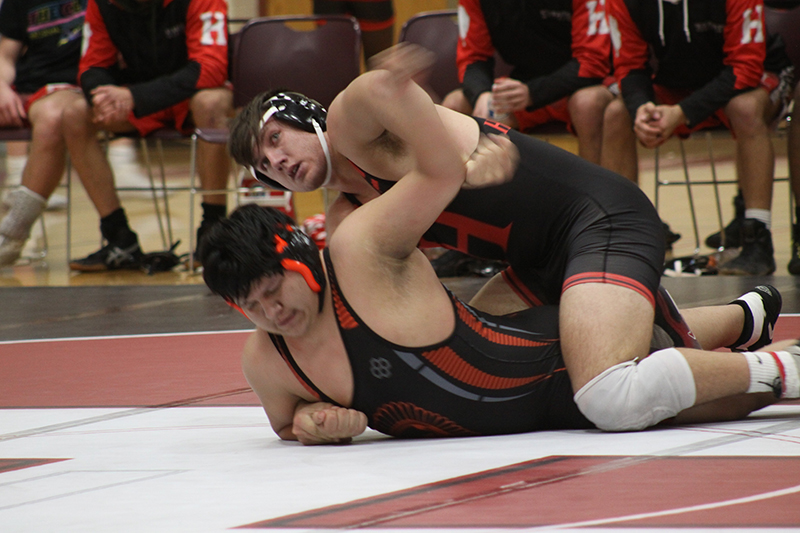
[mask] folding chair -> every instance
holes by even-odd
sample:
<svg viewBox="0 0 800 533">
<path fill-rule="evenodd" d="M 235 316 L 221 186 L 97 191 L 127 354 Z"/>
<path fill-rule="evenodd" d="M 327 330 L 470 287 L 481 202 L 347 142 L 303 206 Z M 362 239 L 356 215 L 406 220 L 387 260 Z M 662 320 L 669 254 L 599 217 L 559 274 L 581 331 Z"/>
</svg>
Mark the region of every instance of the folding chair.
<svg viewBox="0 0 800 533">
<path fill-rule="evenodd" d="M 361 35 L 357 21 L 353 17 L 341 15 L 298 15 L 251 19 L 238 33 L 231 62 L 231 79 L 234 89 L 234 108 L 241 108 L 261 92 L 271 89 L 284 89 L 299 92 L 320 102 L 326 108 L 333 100 L 360 72 Z M 193 138 L 193 151 L 198 138 L 211 143 L 226 143 L 228 136 L 227 130 L 197 129 Z M 190 223 L 194 218 L 194 195 L 199 194 L 230 191 L 211 191 L 195 188 L 195 164 L 190 168 Z M 273 203 L 280 207 L 290 205 L 292 193 L 268 191 L 262 199 Z M 190 235 L 190 256 L 189 268 L 193 269 L 194 236 Z M 249 187 L 240 187 L 236 191 L 243 194 L 254 193 Z"/>
<path fill-rule="evenodd" d="M 440 101 L 450 92 L 460 87 L 456 61 L 459 33 L 457 15 L 457 9 L 445 9 L 418 13 L 407 20 L 401 29 L 398 41 L 416 44 L 434 52 L 436 59 L 430 73 L 430 77 L 428 81 L 429 88 Z M 495 53 L 495 76 L 507 76 L 512 69 L 499 55 Z"/>
</svg>

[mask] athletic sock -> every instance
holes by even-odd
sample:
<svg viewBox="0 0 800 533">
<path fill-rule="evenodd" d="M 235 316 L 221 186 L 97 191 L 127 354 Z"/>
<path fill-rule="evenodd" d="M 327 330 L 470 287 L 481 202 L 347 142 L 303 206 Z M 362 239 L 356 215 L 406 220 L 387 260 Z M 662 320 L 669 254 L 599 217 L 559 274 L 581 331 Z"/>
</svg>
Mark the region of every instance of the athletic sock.
<svg viewBox="0 0 800 533">
<path fill-rule="evenodd" d="M 203 211 L 203 215 L 201 224 L 210 225 L 223 218 L 226 216 L 227 208 L 225 204 L 214 204 L 203 202 L 201 205 Z"/>
<path fill-rule="evenodd" d="M 101 234 L 106 241 L 110 243 L 112 242 L 122 247 L 130 246 L 137 241 L 137 237 L 130 227 L 124 209 L 120 207 L 105 217 L 101 218 L 100 223 Z"/>
<path fill-rule="evenodd" d="M 800 373 L 798 369 L 800 364 L 800 346 L 795 345 L 784 351 L 772 352 L 744 352 L 750 372 L 750 385 L 747 393 L 771 392 L 778 398 L 800 398 Z"/>
<path fill-rule="evenodd" d="M 40 216 L 46 205 L 46 199 L 37 193 L 24 186 L 20 186 L 8 195 L 8 203 L 10 207 L 9 211 L 0 223 L 0 234 L 11 239 L 22 241 L 27 240 L 30 234 L 31 227 L 38 217 Z"/>
<path fill-rule="evenodd" d="M 771 229 L 771 210 L 766 209 L 749 208 L 745 210 L 745 219 L 754 219 L 760 221 L 766 225 L 767 229 Z"/>
</svg>

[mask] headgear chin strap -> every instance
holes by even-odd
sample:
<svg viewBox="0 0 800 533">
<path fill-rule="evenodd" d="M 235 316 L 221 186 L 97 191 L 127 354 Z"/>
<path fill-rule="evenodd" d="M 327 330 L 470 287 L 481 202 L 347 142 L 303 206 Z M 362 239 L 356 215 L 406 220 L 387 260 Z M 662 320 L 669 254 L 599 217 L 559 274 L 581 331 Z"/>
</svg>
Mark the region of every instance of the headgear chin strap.
<svg viewBox="0 0 800 533">
<path fill-rule="evenodd" d="M 319 249 L 299 227 L 288 224 L 284 226 L 286 230 L 284 238 L 276 232 L 275 237 L 275 248 L 281 260 L 280 264 L 284 269 L 301 274 L 312 291 L 319 295 L 319 312 L 322 311 L 327 280 L 319 253 Z"/>
<path fill-rule="evenodd" d="M 264 104 L 268 106 L 259 123 L 259 133 L 273 116 L 283 121 L 291 124 L 307 132 L 316 134 L 324 152 L 327 166 L 325 179 L 322 186 L 327 186 L 332 176 L 332 169 L 330 151 L 328 144 L 323 134 L 326 129 L 326 122 L 327 112 L 323 106 L 316 101 L 299 93 L 291 92 L 281 92 L 268 99 Z M 286 191 L 290 190 L 250 165 L 250 172 L 256 180 L 272 188 Z"/>
</svg>

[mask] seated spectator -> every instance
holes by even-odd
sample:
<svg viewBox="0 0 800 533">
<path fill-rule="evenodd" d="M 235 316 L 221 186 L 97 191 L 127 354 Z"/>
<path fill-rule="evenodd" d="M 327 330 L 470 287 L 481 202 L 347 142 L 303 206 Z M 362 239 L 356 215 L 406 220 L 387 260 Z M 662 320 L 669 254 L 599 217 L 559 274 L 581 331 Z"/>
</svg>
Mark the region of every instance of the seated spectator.
<svg viewBox="0 0 800 533">
<path fill-rule="evenodd" d="M 357 18 L 361 31 L 361 37 L 365 62 L 378 53 L 388 48 L 394 44 L 394 24 L 395 18 L 393 0 L 313 0 L 313 13 L 319 15 L 347 14 Z"/>
<path fill-rule="evenodd" d="M 125 268 L 138 268 L 142 257 L 137 235 L 131 230 L 115 189 L 112 171 L 98 139 L 98 132 L 138 132 L 141 136 L 164 127 L 172 127 L 188 133 L 195 127 L 223 128 L 232 114 L 232 91 L 226 86 L 227 70 L 227 8 L 224 0 L 118 0 L 112 3 L 89 0 L 84 34 L 85 52 L 81 59 L 78 80 L 86 98 L 72 101 L 64 113 L 68 147 L 73 164 L 101 218 L 100 227 L 105 244 L 98 252 L 70 263 L 71 270 L 96 271 Z M 225 146 L 200 142 L 198 147 L 197 167 L 202 187 L 211 190 L 224 189 L 228 180 L 229 160 Z M 198 239 L 215 222 L 226 215 L 226 198 L 224 194 L 209 194 L 204 197 L 202 222 L 198 231 Z"/>
<path fill-rule="evenodd" d="M 612 92 L 603 83 L 610 80 L 610 40 L 602 2 L 575 2 L 564 0 L 553 3 L 540 0 L 507 2 L 483 2 L 479 0 L 459 0 L 459 23 L 460 33 L 457 52 L 457 61 L 462 90 L 447 96 L 442 104 L 446 107 L 482 118 L 493 119 L 524 132 L 538 125 L 554 121 L 563 122 L 578 136 L 579 155 L 594 163 L 600 163 L 603 113 L 606 106 L 613 98 Z M 495 78 L 495 53 L 513 68 L 509 77 Z"/>
<path fill-rule="evenodd" d="M 66 156 L 62 112 L 70 103 L 81 99 L 79 88 L 75 85 L 81 46 L 81 30 L 84 12 L 81 3 L 71 1 L 51 2 L 43 0 L 26 1 L 18 0 L 4 0 L 0 8 L 0 121 L 0 127 L 8 128 L 31 127 L 30 156 L 25 164 L 20 187 L 12 191 L 4 200 L 8 211 L 0 222 L 0 267 L 13 265 L 20 256 L 33 224 L 45 208 L 48 200 L 58 185 L 65 168 Z M 46 22 L 47 32 L 41 29 Z"/>
<path fill-rule="evenodd" d="M 797 84 L 794 91 L 794 102 L 793 119 L 790 123 L 788 138 L 788 157 L 790 181 L 795 203 L 795 218 L 792 227 L 792 246 L 791 257 L 788 267 L 789 273 L 793 275 L 800 275 L 800 205 L 798 202 L 800 199 L 800 84 Z"/>
<path fill-rule="evenodd" d="M 703 128 L 722 125 L 732 130 L 737 146 L 737 173 L 745 204 L 744 217 L 736 231 L 742 248 L 738 256 L 720 266 L 721 274 L 766 275 L 776 271 L 770 227 L 774 158 L 769 129 L 770 121 L 778 115 L 787 101 L 789 84 L 785 81 L 791 67 L 784 50 L 764 30 L 762 0 L 696 0 L 692 2 L 663 2 L 659 0 L 608 0 L 608 10 L 614 48 L 614 66 L 623 96 L 607 106 L 604 123 L 603 165 L 635 181 L 638 177 L 636 141 L 648 148 L 655 148 L 675 134 L 684 136 Z"/>
</svg>

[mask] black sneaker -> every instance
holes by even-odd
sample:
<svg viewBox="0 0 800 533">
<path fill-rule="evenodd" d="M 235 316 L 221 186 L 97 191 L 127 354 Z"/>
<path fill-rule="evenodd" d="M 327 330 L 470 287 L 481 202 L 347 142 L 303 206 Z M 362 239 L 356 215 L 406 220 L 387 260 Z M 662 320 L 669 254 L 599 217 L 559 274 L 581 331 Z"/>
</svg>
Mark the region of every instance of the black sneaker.
<svg viewBox="0 0 800 533">
<path fill-rule="evenodd" d="M 778 290 L 770 285 L 760 285 L 730 303 L 742 306 L 745 313 L 744 327 L 740 336 L 732 345 L 728 346 L 732 351 L 754 351 L 764 347 L 772 342 L 774 328 L 782 307 L 782 298 Z"/>
<path fill-rule="evenodd" d="M 788 269 L 789 273 L 796 276 L 800 274 L 800 224 L 794 224 L 792 232 L 792 248 L 791 246 L 792 253 L 790 261 L 788 264 Z"/>
<path fill-rule="evenodd" d="M 115 243 L 108 243 L 98 251 L 82 259 L 74 260 L 70 262 L 69 266 L 71 270 L 86 272 L 93 272 L 124 269 L 137 269 L 141 268 L 143 255 L 137 239 L 133 244 L 126 247 L 122 247 Z"/>
<path fill-rule="evenodd" d="M 735 196 L 733 201 L 735 210 L 735 217 L 724 230 L 725 240 L 724 245 L 722 241 L 722 232 L 717 232 L 708 236 L 705 241 L 706 246 L 716 249 L 724 247 L 729 248 L 737 248 L 741 246 L 741 227 L 745 214 L 745 208 L 743 196 L 740 193 Z"/>
<path fill-rule="evenodd" d="M 776 268 L 771 233 L 764 223 L 754 219 L 744 219 L 742 223 L 741 239 L 742 247 L 740 254 L 736 257 L 720 266 L 719 273 L 725 275 L 768 275 L 774 273 Z"/>
</svg>

